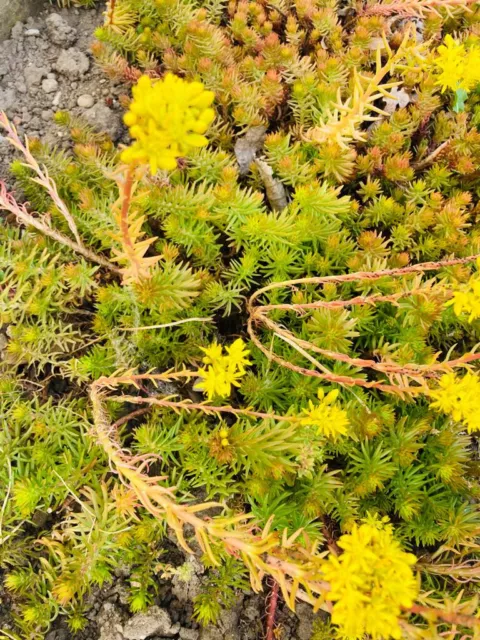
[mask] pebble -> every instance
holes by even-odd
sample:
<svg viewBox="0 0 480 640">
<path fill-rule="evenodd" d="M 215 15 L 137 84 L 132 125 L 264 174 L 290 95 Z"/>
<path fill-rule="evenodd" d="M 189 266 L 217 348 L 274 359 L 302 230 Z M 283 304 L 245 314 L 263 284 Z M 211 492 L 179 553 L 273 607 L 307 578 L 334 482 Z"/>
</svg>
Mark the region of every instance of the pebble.
<svg viewBox="0 0 480 640">
<path fill-rule="evenodd" d="M 38 29 L 32 28 L 31 29 L 27 29 L 25 32 L 25 36 L 29 37 L 38 36 L 40 35 L 40 31 Z"/>
<path fill-rule="evenodd" d="M 46 20 L 47 31 L 50 39 L 54 44 L 64 47 L 72 46 L 77 39 L 77 30 L 69 25 L 59 13 L 51 13 Z"/>
<path fill-rule="evenodd" d="M 67 50 L 63 50 L 57 60 L 55 65 L 58 72 L 70 78 L 78 78 L 84 75 L 89 70 L 90 66 L 89 60 L 85 54 L 76 48 L 70 48 Z"/>
<path fill-rule="evenodd" d="M 47 74 L 49 72 L 47 68 L 43 67 L 38 67 L 34 65 L 28 65 L 24 70 L 24 75 L 26 83 L 29 87 L 33 85 L 40 84 L 41 81 Z"/>
<path fill-rule="evenodd" d="M 120 116 L 103 103 L 98 103 L 84 112 L 84 116 L 89 124 L 98 130 L 107 133 L 114 141 L 119 138 L 122 132 L 122 121 Z"/>
<path fill-rule="evenodd" d="M 44 110 L 41 112 L 41 116 L 44 121 L 49 121 L 51 120 L 53 115 L 53 111 L 49 109 L 48 110 Z"/>
<path fill-rule="evenodd" d="M 94 104 L 94 97 L 89 94 L 83 94 L 77 98 L 77 105 L 82 108 L 88 109 L 92 107 Z"/>
<path fill-rule="evenodd" d="M 58 91 L 54 98 L 53 97 L 52 104 L 54 106 L 58 106 L 60 102 L 61 96 L 62 95 L 61 91 Z"/>
<path fill-rule="evenodd" d="M 45 93 L 52 93 L 58 90 L 58 81 L 53 78 L 47 78 L 42 81 L 42 88 Z"/>
</svg>

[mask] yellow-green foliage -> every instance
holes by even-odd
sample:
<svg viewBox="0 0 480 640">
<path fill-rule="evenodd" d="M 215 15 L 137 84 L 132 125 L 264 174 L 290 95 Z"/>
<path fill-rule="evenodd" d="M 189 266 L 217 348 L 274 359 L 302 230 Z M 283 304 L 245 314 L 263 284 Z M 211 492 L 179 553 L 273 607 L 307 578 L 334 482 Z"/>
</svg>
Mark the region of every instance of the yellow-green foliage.
<svg viewBox="0 0 480 640">
<path fill-rule="evenodd" d="M 84 626 L 84 595 L 109 579 L 118 563 L 131 564 L 131 610 L 140 611 L 153 600 L 165 527 L 172 527 L 185 549 L 196 535 L 211 574 L 195 604 L 196 619 L 208 623 L 235 600 L 233 589 L 245 588 L 247 573 L 258 590 L 267 573 L 281 584 L 283 596 L 293 608 L 296 594 L 333 614 L 332 621 L 316 625 L 314 637 L 396 637 L 473 637 L 480 520 L 476 436 L 479 423 L 477 345 L 480 333 L 475 255 L 480 253 L 480 132 L 480 103 L 474 70 L 446 81 L 448 47 L 475 60 L 480 48 L 480 10 L 469 0 L 374 2 L 323 0 L 230 1 L 220 0 L 109 0 L 93 52 L 106 72 L 125 83 L 125 95 L 143 75 L 126 119 L 134 139 L 127 152 L 67 113 L 57 113 L 57 122 L 69 128 L 74 143 L 71 155 L 35 142 L 25 149 L 4 117 L 0 124 L 24 157 L 12 163 L 12 173 L 30 203 L 25 209 L 1 187 L 0 264 L 0 422 L 0 560 L 22 638 L 41 638 L 58 612 L 68 616 L 72 631 Z M 183 79 L 175 96 L 153 89 L 167 71 Z M 394 558 L 408 583 L 408 594 L 393 590 Z M 240 168 L 234 153 L 253 137 L 247 166 Z M 201 499 L 221 502 L 220 515 L 205 514 Z M 155 94 L 155 114 L 148 113 L 148 93 Z M 349 593 L 344 579 L 351 574 L 357 580 Z M 152 149 L 149 130 L 162 142 Z"/>
</svg>

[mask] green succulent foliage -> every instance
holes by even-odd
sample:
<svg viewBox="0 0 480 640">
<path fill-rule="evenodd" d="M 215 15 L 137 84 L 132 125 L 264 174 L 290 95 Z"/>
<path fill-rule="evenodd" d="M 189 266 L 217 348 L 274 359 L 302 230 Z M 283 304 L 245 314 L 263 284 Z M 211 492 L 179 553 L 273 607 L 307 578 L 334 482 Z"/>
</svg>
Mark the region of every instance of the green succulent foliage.
<svg viewBox="0 0 480 640">
<path fill-rule="evenodd" d="M 130 284 L 31 229 L 20 229 L 4 216 L 0 226 L 0 506 L 0 561 L 7 588 L 15 601 L 20 638 L 42 638 L 56 615 L 67 615 L 72 632 L 85 626 L 84 598 L 92 589 L 109 581 L 119 564 L 130 565 L 130 608 L 139 612 L 154 601 L 166 524 L 149 516 L 111 473 L 103 452 L 91 438 L 88 384 L 120 370 L 160 371 L 201 366 L 203 348 L 215 340 L 227 344 L 247 332 L 247 298 L 258 288 L 292 279 L 399 267 L 416 262 L 480 252 L 479 179 L 480 145 L 478 96 L 469 95 L 463 113 L 453 113 L 426 71 L 413 78 L 405 71 L 399 77 L 417 98 L 363 132 L 366 140 L 343 147 L 334 141 L 319 146 L 305 140 L 303 130 L 321 125 L 341 96 L 348 97 L 352 67 L 370 74 L 375 57 L 371 45 L 387 25 L 383 17 L 346 18 L 334 2 L 289 2 L 257 3 L 169 0 L 117 0 L 117 27 L 99 27 L 95 54 L 107 72 L 126 82 L 132 70 L 153 71 L 158 67 L 198 80 L 216 92 L 217 120 L 209 134 L 211 144 L 182 161 L 174 172 L 141 182 L 135 202 L 147 238 L 155 238 L 147 254 L 161 256 L 150 278 Z M 337 385 L 350 422 L 348 437 L 328 440 L 314 427 L 273 420 L 269 414 L 295 416 L 317 402 L 318 381 L 272 362 L 250 342 L 252 363 L 228 402 L 266 415 L 222 420 L 216 415 L 156 408 L 119 426 L 119 438 L 133 453 L 150 458 L 152 475 L 168 478 L 182 499 L 216 499 L 230 509 L 251 511 L 258 522 L 280 532 L 302 530 L 303 539 L 327 545 L 327 531 L 336 538 L 367 514 L 389 515 L 404 545 L 424 556 L 440 549 L 463 554 L 480 528 L 477 442 L 457 423 L 432 411 L 424 400 L 412 402 L 373 390 Z M 339 375 L 367 380 L 374 376 L 346 361 L 351 358 L 431 365 L 436 353 L 459 355 L 480 342 L 480 326 L 445 309 L 443 291 L 428 278 L 409 278 L 294 286 L 264 291 L 259 303 L 276 305 L 346 300 L 357 296 L 405 293 L 396 304 L 308 308 L 300 313 L 277 307 L 269 317 L 296 336 L 315 345 L 318 365 Z M 73 216 L 85 246 L 112 259 L 118 230 L 113 208 L 119 193 L 111 172 L 120 162 L 114 143 L 71 115 L 59 112 L 57 122 L 69 129 L 74 143 L 71 154 L 36 142 L 31 147 L 40 164 L 45 165 Z M 248 589 L 243 565 L 229 555 L 216 567 L 209 567 L 203 590 L 195 602 L 195 617 L 203 624 L 217 622 L 221 608 L 233 605 L 237 589 Z M 285 189 L 287 204 L 280 212 L 272 208 L 257 167 L 239 172 L 234 143 L 248 130 L 263 124 L 268 129 L 261 154 Z M 53 227 L 68 235 L 69 227 L 22 162 L 14 161 L 12 174 L 36 213 L 48 215 Z M 273 332 L 255 326 L 262 344 L 295 366 L 314 369 L 312 362 Z M 193 382 L 164 385 L 161 394 L 198 403 L 204 399 Z M 435 283 L 465 283 L 471 268 L 457 265 L 437 273 Z M 457 589 L 451 581 L 426 573 L 423 580 L 440 592 Z M 465 19 L 449 19 L 448 30 L 466 29 L 478 22 L 478 8 Z M 449 152 L 422 166 L 430 151 L 449 139 Z M 424 22 L 428 37 L 441 38 L 441 23 L 432 18 Z M 316 624 L 313 638 L 334 637 L 328 621 Z M 118 405 L 111 404 L 112 422 L 123 417 Z M 339 352 L 345 361 L 332 361 L 327 351 Z M 134 393 L 155 393 L 148 385 Z"/>
</svg>

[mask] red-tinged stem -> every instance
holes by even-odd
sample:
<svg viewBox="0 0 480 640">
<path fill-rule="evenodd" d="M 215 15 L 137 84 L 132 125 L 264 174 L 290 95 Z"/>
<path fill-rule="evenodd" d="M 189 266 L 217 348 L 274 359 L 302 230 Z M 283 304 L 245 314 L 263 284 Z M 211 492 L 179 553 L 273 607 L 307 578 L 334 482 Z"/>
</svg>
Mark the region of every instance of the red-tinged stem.
<svg viewBox="0 0 480 640">
<path fill-rule="evenodd" d="M 427 618 L 434 617 L 432 618 L 437 618 L 445 622 L 453 624 L 457 624 L 468 627 L 473 628 L 477 627 L 480 628 L 480 619 L 476 617 L 463 614 L 459 614 L 454 612 L 444 611 L 437 609 L 416 604 L 408 609 L 408 612 L 415 614 L 419 614 Z"/>
<path fill-rule="evenodd" d="M 266 633 L 265 640 L 275 640 L 274 632 L 275 624 L 275 620 L 278 601 L 279 591 L 279 585 L 277 581 L 274 581 L 272 587 L 268 603 L 267 619 L 266 626 Z"/>
<path fill-rule="evenodd" d="M 151 409 L 149 406 L 144 408 L 138 409 L 124 416 L 111 425 L 113 429 L 117 429 L 124 424 L 130 420 L 134 418 L 149 412 Z"/>
<path fill-rule="evenodd" d="M 129 167 L 126 175 L 125 182 L 123 186 L 122 201 L 121 213 L 119 223 L 123 240 L 133 254 L 134 252 L 134 244 L 130 236 L 128 221 L 128 214 L 132 196 L 133 180 L 133 171 L 132 167 Z"/>
<path fill-rule="evenodd" d="M 108 17 L 109 23 L 108 23 L 110 26 L 114 24 L 113 22 L 114 16 L 115 7 L 116 3 L 116 0 L 110 0 L 109 3 L 110 7 L 109 8 Z"/>
</svg>

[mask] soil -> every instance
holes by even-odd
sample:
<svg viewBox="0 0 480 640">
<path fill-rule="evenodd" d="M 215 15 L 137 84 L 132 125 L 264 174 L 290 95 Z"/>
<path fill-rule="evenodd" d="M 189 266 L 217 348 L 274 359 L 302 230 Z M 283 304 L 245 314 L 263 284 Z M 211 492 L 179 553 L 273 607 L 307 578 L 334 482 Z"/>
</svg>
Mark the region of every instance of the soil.
<svg viewBox="0 0 480 640">
<path fill-rule="evenodd" d="M 126 87 L 111 82 L 95 64 L 90 53 L 93 31 L 102 21 L 102 9 L 55 9 L 48 4 L 40 14 L 14 26 L 9 39 L 0 43 L 0 111 L 5 111 L 20 133 L 68 149 L 70 145 L 67 132 L 54 123 L 54 114 L 61 109 L 85 119 L 98 130 L 106 132 L 116 141 L 124 134 L 118 96 L 129 91 Z M 46 640 L 163 640 L 259 640 L 263 638 L 267 604 L 265 594 L 239 593 L 235 607 L 222 612 L 218 625 L 202 628 L 192 619 L 193 600 L 207 579 L 202 566 L 195 557 L 185 557 L 169 542 L 171 548 L 166 559 L 177 558 L 175 564 L 190 563 L 193 569 L 188 584 L 176 578 L 158 581 L 158 594 L 147 613 L 133 615 L 128 608 L 129 568 L 120 570 L 112 582 L 92 592 L 85 602 L 85 613 L 89 623 L 84 630 L 73 635 L 62 615 L 57 618 L 46 636 Z M 314 617 L 311 607 L 300 603 L 294 615 L 280 600 L 276 618 L 276 637 L 282 640 L 310 640 Z M 0 579 L 0 629 L 13 631 L 12 614 L 14 607 L 9 595 L 2 588 Z M 11 185 L 8 168 L 14 154 L 6 139 L 0 135 L 0 179 Z"/>
<path fill-rule="evenodd" d="M 97 129 L 108 133 L 116 141 L 124 131 L 118 99 L 119 95 L 129 90 L 111 82 L 95 64 L 90 52 L 94 28 L 102 23 L 102 11 L 100 6 L 96 9 L 55 9 L 49 4 L 40 14 L 30 18 L 24 23 L 18 22 L 12 29 L 10 38 L 0 43 L 0 111 L 5 111 L 20 133 L 65 148 L 69 146 L 68 132 L 54 123 L 54 114 L 58 111 L 66 110 L 76 116 L 80 116 Z M 0 133 L 0 179 L 8 180 L 8 166 L 13 156 L 13 150 Z"/>
</svg>

